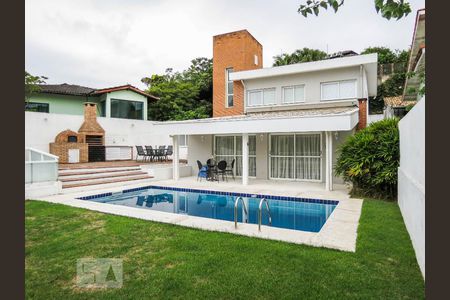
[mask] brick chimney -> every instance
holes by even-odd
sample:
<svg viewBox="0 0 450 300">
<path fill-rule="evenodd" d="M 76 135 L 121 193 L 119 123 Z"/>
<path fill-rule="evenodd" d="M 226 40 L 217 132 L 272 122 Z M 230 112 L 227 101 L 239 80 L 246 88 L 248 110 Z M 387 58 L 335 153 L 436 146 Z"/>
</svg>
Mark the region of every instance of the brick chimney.
<svg viewBox="0 0 450 300">
<path fill-rule="evenodd" d="M 96 103 L 89 102 L 85 102 L 87 103 L 84 103 L 84 121 L 80 128 L 77 132 L 87 135 L 94 135 L 103 136 L 105 132 L 104 130 L 97 121 L 97 107 Z"/>
<path fill-rule="evenodd" d="M 262 68 L 262 57 L 263 49 L 261 44 L 246 30 L 238 31 L 217 35 L 213 37 L 213 117 L 239 115 L 244 113 L 244 87 L 240 81 L 236 81 L 232 83 L 233 95 L 233 106 L 228 105 L 227 85 L 226 75 L 228 69 L 232 68 L 232 72 Z"/>
<path fill-rule="evenodd" d="M 366 127 L 367 127 L 367 104 L 368 102 L 366 98 L 361 98 L 363 99 L 358 99 L 359 113 L 359 122 L 357 126 L 357 130 L 360 130 Z"/>
</svg>

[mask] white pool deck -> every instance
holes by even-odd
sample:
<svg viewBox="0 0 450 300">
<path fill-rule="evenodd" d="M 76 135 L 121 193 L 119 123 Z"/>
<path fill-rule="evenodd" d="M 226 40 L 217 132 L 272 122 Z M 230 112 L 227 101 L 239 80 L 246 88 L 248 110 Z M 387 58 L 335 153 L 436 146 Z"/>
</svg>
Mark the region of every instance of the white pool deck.
<svg viewBox="0 0 450 300">
<path fill-rule="evenodd" d="M 347 186 L 335 184 L 333 191 L 325 191 L 323 183 L 317 183 L 250 179 L 249 185 L 243 186 L 238 178 L 224 182 L 210 182 L 206 181 L 198 182 L 195 177 L 184 177 L 176 181 L 172 180 L 150 181 L 137 184 L 120 186 L 74 193 L 43 197 L 36 200 L 40 200 L 117 215 L 124 216 L 206 230 L 224 232 L 259 238 L 313 246 L 330 248 L 345 251 L 355 252 L 356 248 L 357 232 L 363 200 L 359 199 L 349 198 Z M 259 233 L 257 224 L 238 223 L 238 229 L 234 228 L 234 222 L 163 212 L 158 211 L 76 199 L 78 197 L 118 191 L 148 185 L 156 185 L 174 187 L 193 188 L 209 190 L 274 195 L 333 200 L 338 200 L 339 203 L 320 231 L 317 233 L 278 228 L 263 225 Z"/>
</svg>

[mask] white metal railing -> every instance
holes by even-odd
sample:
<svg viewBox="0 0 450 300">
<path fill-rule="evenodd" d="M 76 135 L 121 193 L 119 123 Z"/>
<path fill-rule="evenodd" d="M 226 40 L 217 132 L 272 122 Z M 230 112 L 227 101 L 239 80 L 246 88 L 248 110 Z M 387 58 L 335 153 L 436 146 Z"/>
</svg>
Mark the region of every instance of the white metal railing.
<svg viewBox="0 0 450 300">
<path fill-rule="evenodd" d="M 57 181 L 58 177 L 58 156 L 53 155 L 30 147 L 25 147 L 25 183 L 32 183 L 50 181 Z"/>
</svg>

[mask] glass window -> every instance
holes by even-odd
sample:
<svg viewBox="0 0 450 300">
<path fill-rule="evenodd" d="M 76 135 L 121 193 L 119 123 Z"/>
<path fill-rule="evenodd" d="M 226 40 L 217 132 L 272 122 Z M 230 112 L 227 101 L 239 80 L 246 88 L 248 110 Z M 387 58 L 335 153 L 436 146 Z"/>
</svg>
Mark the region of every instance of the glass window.
<svg viewBox="0 0 450 300">
<path fill-rule="evenodd" d="M 356 81 L 352 80 L 353 81 L 344 81 L 340 82 L 340 98 L 355 98 L 356 96 Z"/>
<path fill-rule="evenodd" d="M 226 102 L 226 106 L 228 107 L 232 107 L 234 104 L 234 97 L 233 82 L 234 81 L 230 80 L 230 74 L 233 72 L 233 68 L 227 68 L 226 71 L 226 98 L 227 96 Z"/>
<path fill-rule="evenodd" d="M 106 101 L 101 101 L 100 104 L 100 115 L 101 117 L 105 117 L 106 115 Z"/>
<path fill-rule="evenodd" d="M 331 82 L 325 83 L 321 83 L 321 100 L 332 100 L 343 99 L 356 98 L 356 80 L 347 80 L 345 81 Z"/>
<path fill-rule="evenodd" d="M 306 135 L 300 134 L 293 134 L 289 135 L 271 135 L 270 140 L 270 178 L 282 178 L 308 180 L 321 180 L 321 139 L 320 134 L 310 134 Z"/>
<path fill-rule="evenodd" d="M 231 166 L 232 160 L 235 159 L 235 163 L 234 170 L 236 176 L 242 176 L 242 136 L 215 136 L 215 158 L 217 162 L 223 160 L 227 161 L 227 165 Z M 249 135 L 249 176 L 256 177 L 256 135 Z"/>
<path fill-rule="evenodd" d="M 264 105 L 276 104 L 274 103 L 276 102 L 275 95 L 275 88 L 272 88 L 268 89 L 264 89 L 263 95 L 263 99 Z"/>
<path fill-rule="evenodd" d="M 127 100 L 111 99 L 111 117 L 115 118 L 136 119 L 142 120 L 143 118 L 143 102 L 129 101 Z"/>
<path fill-rule="evenodd" d="M 339 98 L 339 83 L 323 83 L 321 86 L 322 89 L 321 94 L 321 98 L 322 100 L 337 99 Z"/>
<path fill-rule="evenodd" d="M 304 100 L 304 85 L 297 85 L 299 86 L 295 86 L 294 91 L 295 102 L 303 102 Z"/>
<path fill-rule="evenodd" d="M 49 112 L 49 104 L 47 103 L 28 102 L 25 102 L 25 111 L 40 112 L 50 113 Z"/>
<path fill-rule="evenodd" d="M 258 90 L 259 91 L 250 91 L 249 94 L 249 106 L 263 105 L 263 95 L 262 91 Z"/>
<path fill-rule="evenodd" d="M 248 106 L 270 105 L 276 103 L 275 92 L 275 88 L 267 88 L 269 89 L 252 90 L 248 92 Z"/>
<path fill-rule="evenodd" d="M 178 138 L 179 146 L 184 147 L 186 147 L 188 143 L 188 136 L 186 135 L 179 135 Z"/>
<path fill-rule="evenodd" d="M 304 85 L 296 85 L 298 86 L 284 87 L 283 88 L 283 103 L 285 103 L 304 102 Z"/>
</svg>

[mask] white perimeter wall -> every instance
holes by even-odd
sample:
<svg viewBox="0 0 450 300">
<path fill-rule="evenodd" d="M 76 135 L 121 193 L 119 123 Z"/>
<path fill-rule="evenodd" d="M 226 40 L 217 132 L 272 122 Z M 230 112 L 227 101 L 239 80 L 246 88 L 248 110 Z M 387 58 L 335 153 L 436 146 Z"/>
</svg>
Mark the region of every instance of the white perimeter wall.
<svg viewBox="0 0 450 300">
<path fill-rule="evenodd" d="M 368 117 L 368 124 L 379 121 L 383 120 L 385 116 L 383 115 L 385 114 L 369 114 Z"/>
<path fill-rule="evenodd" d="M 150 121 L 97 117 L 99 124 L 105 129 L 105 145 L 112 145 L 126 146 L 145 145 L 157 146 L 162 145 L 172 145 L 172 140 L 168 134 L 158 134 L 158 128 Z M 25 112 L 25 146 L 35 148 L 42 151 L 49 152 L 49 143 L 53 142 L 57 134 L 64 130 L 69 129 L 77 132 L 84 120 L 83 116 L 59 114 L 55 114 L 31 112 Z M 180 147 L 180 159 L 187 159 L 187 147 Z M 132 152 L 136 155 L 135 147 Z"/>
<path fill-rule="evenodd" d="M 405 224 L 410 235 L 419 265 L 423 275 L 425 278 L 425 97 L 414 106 L 414 108 L 399 122 L 400 136 L 400 166 L 398 170 L 398 201 Z"/>
</svg>

